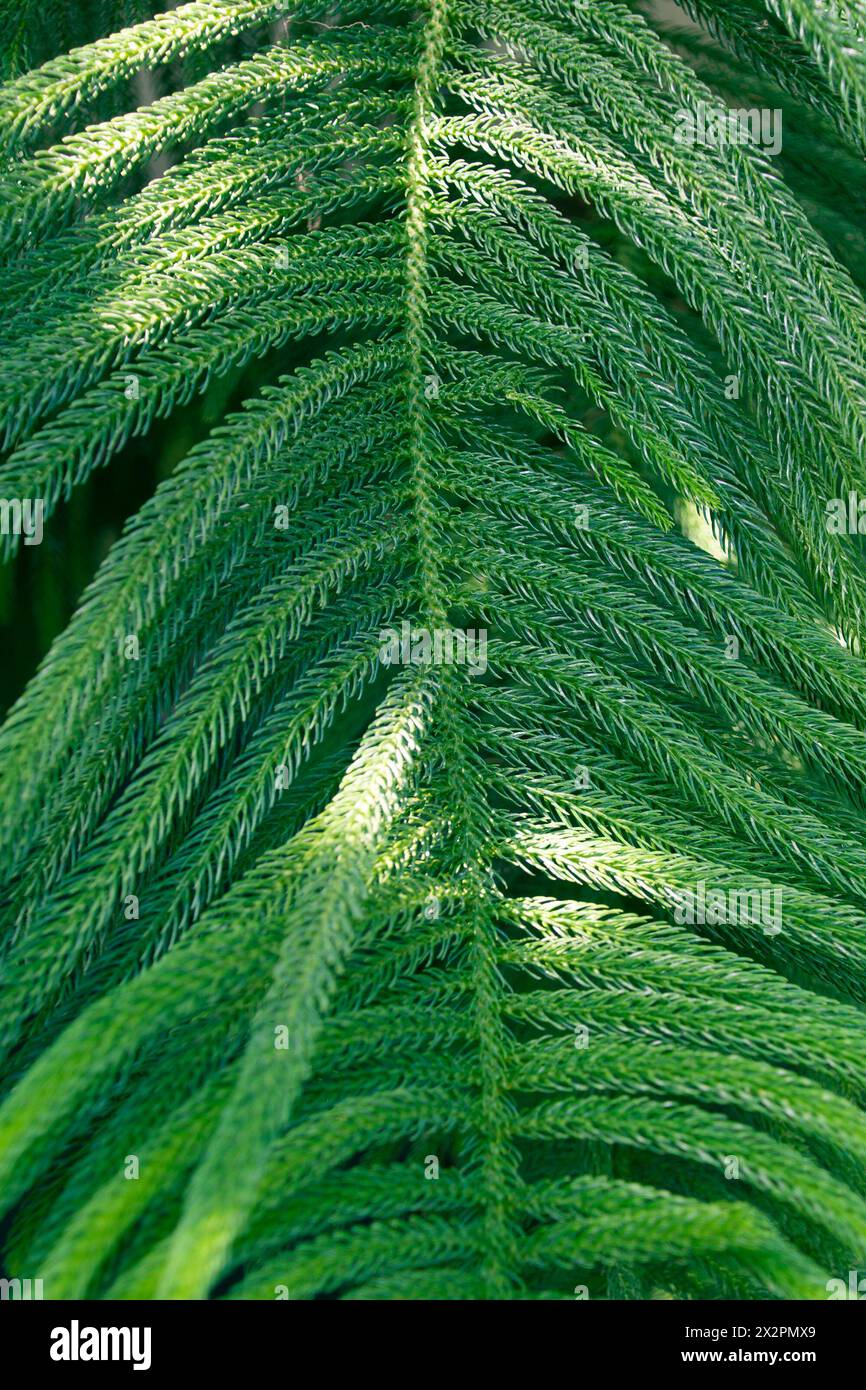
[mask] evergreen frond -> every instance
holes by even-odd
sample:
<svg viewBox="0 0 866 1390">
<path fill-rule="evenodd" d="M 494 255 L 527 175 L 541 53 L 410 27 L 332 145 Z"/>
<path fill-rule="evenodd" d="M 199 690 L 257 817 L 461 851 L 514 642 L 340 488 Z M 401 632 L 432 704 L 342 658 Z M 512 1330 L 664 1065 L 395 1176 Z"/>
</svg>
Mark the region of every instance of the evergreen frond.
<svg viewBox="0 0 866 1390">
<path fill-rule="evenodd" d="M 61 525 L 76 503 L 185 421 L 180 446 L 79 595 L 78 607 L 0 726 L 0 1263 L 11 1278 L 41 1272 L 49 1299 L 532 1299 L 571 1298 L 577 1270 L 591 1297 L 822 1299 L 866 1249 L 866 1068 L 858 1042 L 866 1005 L 866 500 L 866 11 L 795 0 L 684 0 L 678 14 L 639 0 L 300 0 L 190 0 L 176 9 L 111 5 L 109 32 L 90 16 L 4 15 L 0 124 L 0 251 L 5 265 L 0 351 L 0 545 L 9 565 Z M 39 538 L 23 523 L 38 503 Z"/>
</svg>

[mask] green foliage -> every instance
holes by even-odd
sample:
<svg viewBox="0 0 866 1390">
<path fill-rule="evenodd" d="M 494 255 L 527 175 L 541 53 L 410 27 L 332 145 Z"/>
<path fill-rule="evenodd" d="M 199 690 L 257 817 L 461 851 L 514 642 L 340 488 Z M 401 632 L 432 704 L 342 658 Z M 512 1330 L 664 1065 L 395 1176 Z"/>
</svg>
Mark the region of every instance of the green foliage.
<svg viewBox="0 0 866 1390">
<path fill-rule="evenodd" d="M 5 1273 L 42 1279 L 49 1298 L 490 1298 L 706 1296 L 817 1298 L 866 1259 L 866 1065 L 860 1044 L 866 995 L 866 572 L 861 537 L 828 525 L 828 502 L 866 494 L 866 307 L 863 296 L 866 121 L 866 4 L 784 0 L 691 0 L 675 18 L 617 0 L 300 1 L 197 0 L 179 7 L 83 5 L 67 36 L 9 20 L 0 99 L 0 249 L 5 259 L 0 354 L 0 498 L 41 500 L 46 537 L 75 489 L 197 401 L 227 402 L 125 528 L 0 733 L 1 1166 Z M 678 140 L 682 114 L 721 103 L 783 112 L 783 146 Z M 440 661 L 423 640 L 468 635 Z M 688 914 L 702 892 L 735 906 Z"/>
</svg>

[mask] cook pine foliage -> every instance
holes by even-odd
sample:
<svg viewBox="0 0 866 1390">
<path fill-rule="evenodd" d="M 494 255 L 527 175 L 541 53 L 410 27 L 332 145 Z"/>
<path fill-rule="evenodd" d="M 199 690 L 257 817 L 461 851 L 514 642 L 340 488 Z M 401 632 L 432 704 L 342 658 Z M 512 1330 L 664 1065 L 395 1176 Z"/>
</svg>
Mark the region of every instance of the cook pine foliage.
<svg viewBox="0 0 866 1390">
<path fill-rule="evenodd" d="M 195 1 L 172 10 L 142 4 L 32 5 L 8 6 L 0 97 L 2 301 L 0 328 L 0 498 L 42 502 L 46 545 L 74 495 L 185 420 L 193 439 L 112 547 L 0 733 L 2 928 L 0 1163 L 4 1275 L 43 1278 L 45 1298 L 456 1298 L 827 1297 L 827 1283 L 866 1263 L 866 839 L 866 570 L 856 500 L 866 493 L 866 4 L 861 0 L 691 0 L 677 12 L 606 0 Z M 683 113 L 762 110 L 782 124 L 780 152 L 761 139 L 682 139 Z M 684 912 L 704 892 L 759 911 Z M 827 525 L 833 498 L 855 526 Z"/>
</svg>

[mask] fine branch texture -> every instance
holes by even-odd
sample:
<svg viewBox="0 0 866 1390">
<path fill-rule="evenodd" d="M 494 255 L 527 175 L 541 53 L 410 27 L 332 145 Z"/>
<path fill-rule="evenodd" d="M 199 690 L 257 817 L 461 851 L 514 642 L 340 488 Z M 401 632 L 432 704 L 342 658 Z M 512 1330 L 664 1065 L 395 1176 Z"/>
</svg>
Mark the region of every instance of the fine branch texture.
<svg viewBox="0 0 866 1390">
<path fill-rule="evenodd" d="M 83 494 L 169 438 L 182 443 L 101 563 L 0 730 L 0 1275 L 42 1281 L 45 1299 L 824 1299 L 866 1263 L 866 549 L 866 0 L 634 0 L 197 0 L 181 5 L 16 3 L 0 6 L 0 255 L 0 543 L 6 568 L 28 562 Z"/>
</svg>

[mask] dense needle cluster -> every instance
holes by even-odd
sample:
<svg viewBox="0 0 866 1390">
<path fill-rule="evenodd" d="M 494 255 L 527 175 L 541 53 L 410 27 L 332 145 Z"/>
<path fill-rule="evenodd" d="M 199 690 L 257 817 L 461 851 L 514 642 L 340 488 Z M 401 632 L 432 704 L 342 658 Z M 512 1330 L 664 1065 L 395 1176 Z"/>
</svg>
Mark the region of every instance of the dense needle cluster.
<svg viewBox="0 0 866 1390">
<path fill-rule="evenodd" d="M 827 526 L 828 504 L 866 494 L 866 4 L 861 0 L 687 0 L 686 12 L 609 0 L 196 0 L 177 9 L 114 5 L 103 33 L 55 57 L 43 29 L 9 21 L 1 100 L 0 498 L 40 500 L 46 534 L 71 491 L 215 382 L 253 383 L 135 514 L 0 732 L 0 1179 L 3 1274 L 44 1279 L 45 1298 L 827 1297 L 828 1281 L 866 1263 L 866 837 L 866 566 L 858 528 Z M 755 141 L 681 141 L 682 114 L 721 106 L 778 111 L 785 135 L 778 158 Z M 442 636 L 471 633 L 484 652 L 470 664 Z M 163 95 L 137 102 L 141 73 L 163 74 Z M 421 658 L 382 641 L 408 624 Z M 772 923 L 742 906 L 773 902 Z"/>
</svg>

